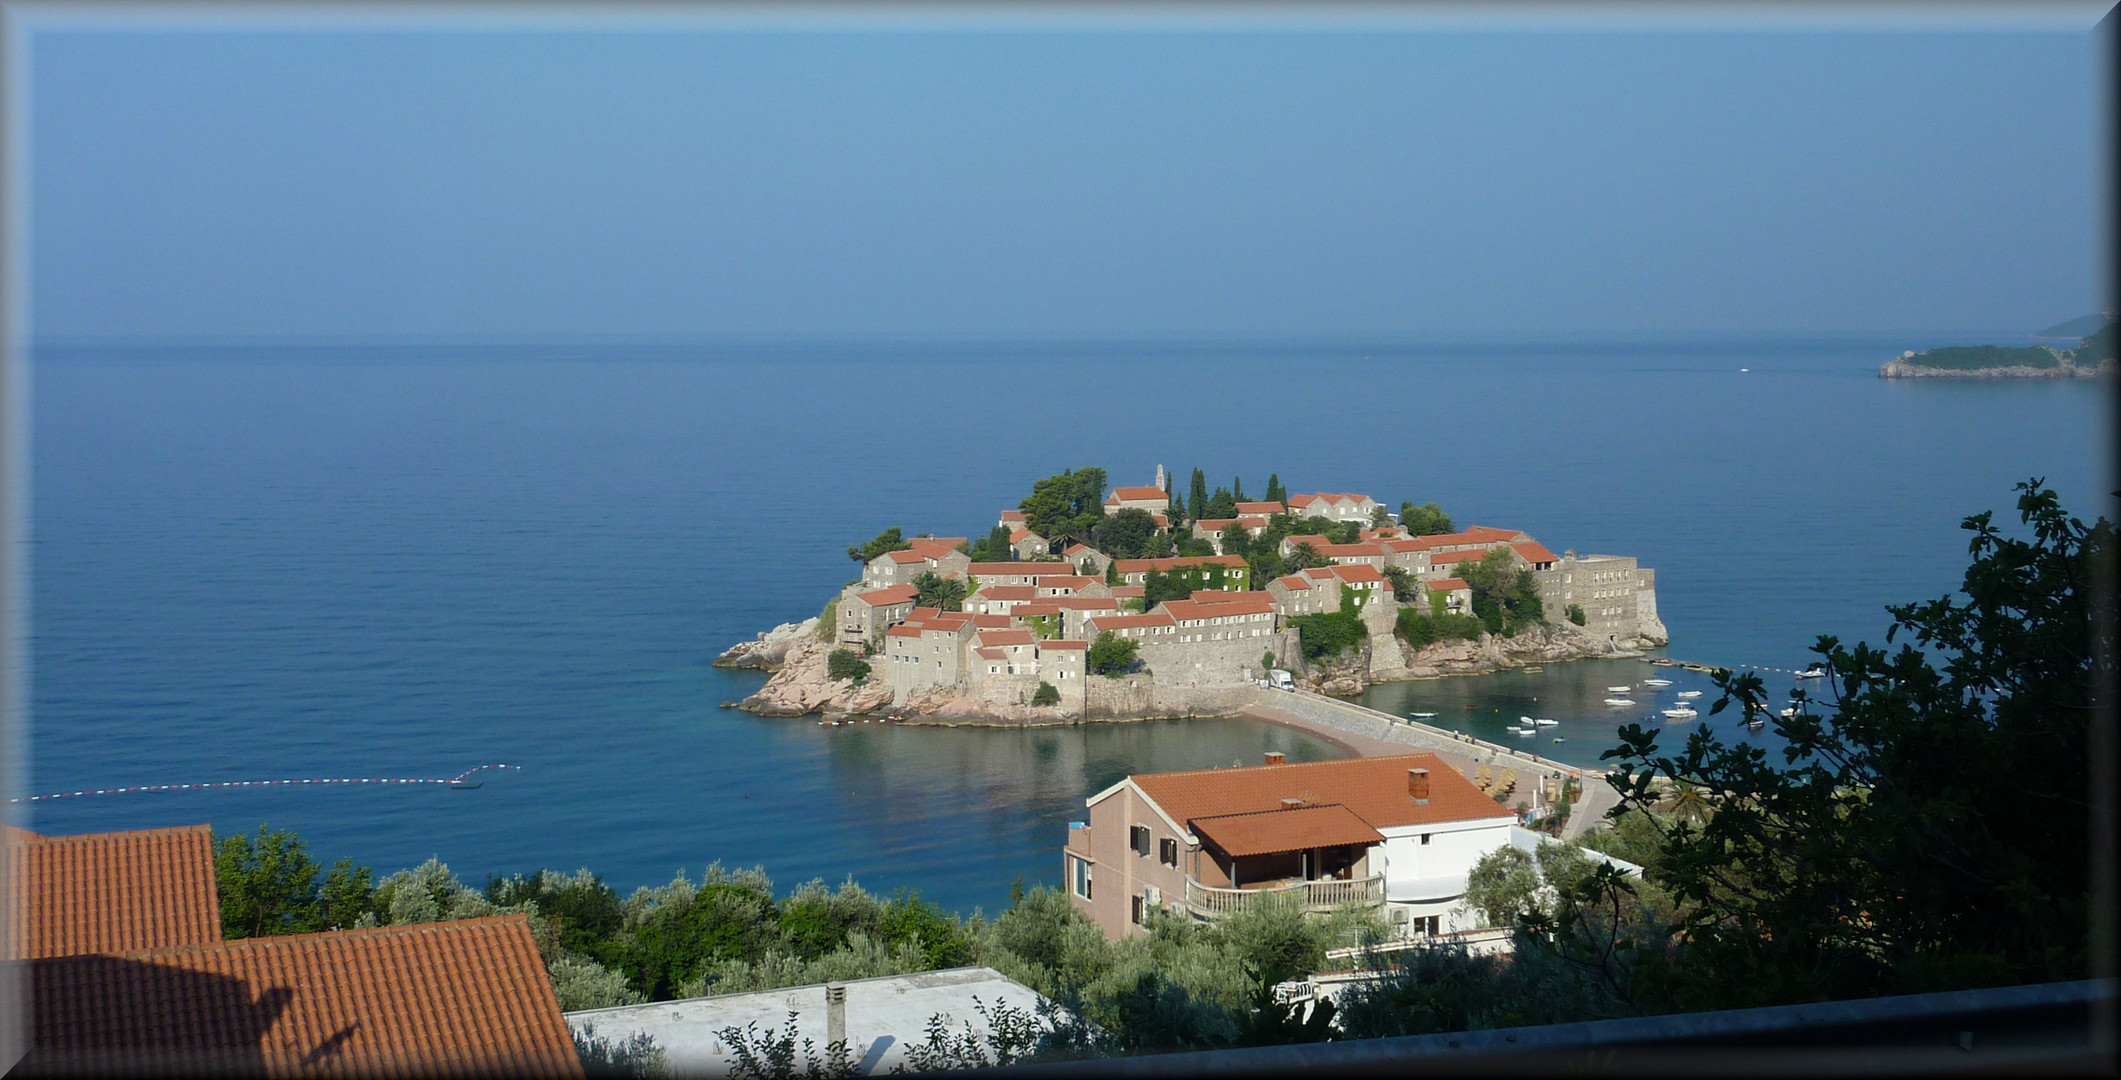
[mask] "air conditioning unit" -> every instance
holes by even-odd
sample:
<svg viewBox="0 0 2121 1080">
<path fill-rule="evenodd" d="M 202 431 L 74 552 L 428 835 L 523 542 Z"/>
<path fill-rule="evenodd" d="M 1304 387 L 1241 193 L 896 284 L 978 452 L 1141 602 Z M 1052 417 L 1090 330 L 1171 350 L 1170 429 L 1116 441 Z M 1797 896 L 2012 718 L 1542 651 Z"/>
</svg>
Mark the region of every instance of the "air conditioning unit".
<svg viewBox="0 0 2121 1080">
<path fill-rule="evenodd" d="M 1144 885 L 1144 897 L 1146 904 L 1153 907 L 1161 905 L 1161 891 L 1156 885 Z"/>
</svg>

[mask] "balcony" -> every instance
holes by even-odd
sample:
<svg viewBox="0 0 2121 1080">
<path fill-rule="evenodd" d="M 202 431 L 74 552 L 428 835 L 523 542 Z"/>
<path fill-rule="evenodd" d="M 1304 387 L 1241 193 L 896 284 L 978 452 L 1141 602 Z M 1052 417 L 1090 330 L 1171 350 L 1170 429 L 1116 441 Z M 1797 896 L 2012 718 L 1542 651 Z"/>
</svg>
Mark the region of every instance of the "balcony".
<svg viewBox="0 0 2121 1080">
<path fill-rule="evenodd" d="M 1225 888 L 1202 885 L 1189 878 L 1186 884 L 1186 905 L 1195 916 L 1212 920 L 1234 914 L 1266 897 L 1278 897 L 1298 902 L 1304 912 L 1328 912 L 1344 905 L 1379 907 L 1384 904 L 1385 895 L 1383 874 L 1363 878 L 1298 881 L 1283 885 L 1246 888 Z"/>
</svg>

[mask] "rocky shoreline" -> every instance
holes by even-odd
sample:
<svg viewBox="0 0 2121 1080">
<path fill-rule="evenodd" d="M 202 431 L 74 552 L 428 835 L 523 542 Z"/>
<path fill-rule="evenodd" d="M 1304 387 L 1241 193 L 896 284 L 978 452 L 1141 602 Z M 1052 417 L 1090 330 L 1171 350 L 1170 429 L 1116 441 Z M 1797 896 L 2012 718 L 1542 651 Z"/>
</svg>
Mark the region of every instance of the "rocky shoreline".
<svg viewBox="0 0 2121 1080">
<path fill-rule="evenodd" d="M 715 666 L 771 671 L 768 683 L 750 697 L 724 705 L 769 717 L 884 717 L 905 724 L 1021 727 L 1229 715 L 1229 711 L 1205 705 L 1201 711 L 1105 716 L 1063 716 L 1049 708 L 980 698 L 938 689 L 915 695 L 893 708 L 891 691 L 875 673 L 861 685 L 828 677 L 827 660 L 834 646 L 818 638 L 816 618 L 780 626 L 729 649 L 714 661 Z M 1377 636 L 1335 658 L 1298 671 L 1299 682 L 1306 690 L 1349 698 L 1378 683 L 1485 673 L 1528 666 L 1615 655 L 1612 648 L 1567 623 L 1541 625 L 1513 636 L 1485 635 L 1474 641 L 1445 641 L 1414 650 L 1395 636 Z M 1650 633 L 1624 643 L 1631 651 L 1668 643 L 1660 623 Z M 1388 642 L 1395 655 L 1375 657 L 1373 642 Z"/>
</svg>

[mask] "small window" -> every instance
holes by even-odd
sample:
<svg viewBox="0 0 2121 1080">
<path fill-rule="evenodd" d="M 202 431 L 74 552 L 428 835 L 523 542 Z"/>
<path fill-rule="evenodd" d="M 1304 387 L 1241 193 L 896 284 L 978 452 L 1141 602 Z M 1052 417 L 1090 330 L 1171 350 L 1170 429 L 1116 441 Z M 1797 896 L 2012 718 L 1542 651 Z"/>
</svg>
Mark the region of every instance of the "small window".
<svg viewBox="0 0 2121 1080">
<path fill-rule="evenodd" d="M 1140 895 L 1135 895 L 1130 898 L 1130 917 L 1133 924 L 1140 925 L 1144 919 L 1144 898 Z"/>
<path fill-rule="evenodd" d="M 1086 900 L 1091 899 L 1092 879 L 1091 866 L 1088 860 L 1077 858 L 1072 860 L 1074 865 L 1074 886 L 1076 895 Z"/>
<path fill-rule="evenodd" d="M 1136 825 L 1130 827 L 1129 833 L 1130 837 L 1129 845 L 1131 850 L 1139 855 L 1146 856 L 1150 851 L 1150 829 L 1145 826 Z"/>
<path fill-rule="evenodd" d="M 1431 842 L 1432 834 L 1425 833 L 1420 835 L 1420 844 L 1427 847 Z"/>
<path fill-rule="evenodd" d="M 1159 843 L 1159 861 L 1168 866 L 1176 867 L 1178 863 L 1178 841 L 1174 838 L 1162 838 Z"/>
</svg>

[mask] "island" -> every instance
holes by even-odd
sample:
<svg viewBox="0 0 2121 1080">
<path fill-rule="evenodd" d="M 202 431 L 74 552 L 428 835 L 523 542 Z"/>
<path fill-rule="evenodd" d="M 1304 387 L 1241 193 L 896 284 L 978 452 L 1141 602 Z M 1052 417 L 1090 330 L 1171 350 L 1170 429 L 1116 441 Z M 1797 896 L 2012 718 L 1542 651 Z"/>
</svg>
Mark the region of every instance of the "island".
<svg viewBox="0 0 2121 1080">
<path fill-rule="evenodd" d="M 1366 494 L 1288 494 L 1276 475 L 1258 500 L 1246 496 L 1241 478 L 1210 493 L 1199 469 L 1184 496 L 1159 465 L 1153 485 L 1107 487 L 1103 468 L 1074 469 L 1039 481 L 1017 508 L 1002 511 L 985 537 L 905 535 L 897 527 L 847 551 L 862 570 L 809 619 L 784 624 L 724 652 L 714 663 L 773 672 L 764 688 L 734 705 L 766 716 L 880 717 L 905 722 L 1011 725 L 1234 714 L 1272 687 L 1351 697 L 1377 682 L 1467 674 L 1601 656 L 1635 656 L 1670 639 L 1656 612 L 1654 572 L 1630 556 L 1554 552 L 1523 530 L 1484 526 L 1457 528 L 1437 504 L 1404 502 L 1396 515 Z"/>
<path fill-rule="evenodd" d="M 2043 345 L 2017 347 L 1992 345 L 1943 347 L 1920 352 L 1909 351 L 1881 366 L 1882 378 L 2071 378 L 2112 374 L 2116 369 L 2115 326 L 2109 312 L 2106 325 L 2081 339 L 2076 349 L 2060 349 Z"/>
</svg>

